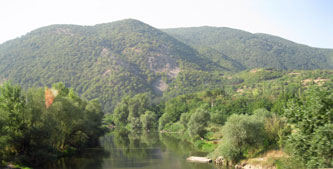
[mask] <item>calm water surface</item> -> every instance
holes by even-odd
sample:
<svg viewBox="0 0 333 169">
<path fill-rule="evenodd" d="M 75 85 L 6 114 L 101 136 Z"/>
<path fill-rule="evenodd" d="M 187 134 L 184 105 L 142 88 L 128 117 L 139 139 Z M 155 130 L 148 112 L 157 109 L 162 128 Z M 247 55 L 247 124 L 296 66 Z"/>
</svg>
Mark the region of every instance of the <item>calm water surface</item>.
<svg viewBox="0 0 333 169">
<path fill-rule="evenodd" d="M 101 148 L 89 149 L 77 156 L 69 158 L 63 158 L 57 161 L 51 162 L 41 168 L 46 169 L 215 169 L 214 164 L 208 164 L 192 163 L 186 162 L 186 158 L 192 155 L 203 156 L 207 155 L 205 153 L 197 152 L 194 148 L 191 143 L 183 141 L 174 137 L 168 136 L 158 133 L 144 133 L 140 134 L 124 132 L 125 131 L 119 132 L 120 131 L 108 134 L 100 139 Z"/>
</svg>

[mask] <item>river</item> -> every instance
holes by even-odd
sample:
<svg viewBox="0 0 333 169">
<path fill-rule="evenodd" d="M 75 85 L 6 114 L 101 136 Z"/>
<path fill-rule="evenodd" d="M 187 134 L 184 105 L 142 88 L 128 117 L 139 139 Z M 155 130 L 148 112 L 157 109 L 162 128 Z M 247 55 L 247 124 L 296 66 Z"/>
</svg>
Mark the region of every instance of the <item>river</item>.
<svg viewBox="0 0 333 169">
<path fill-rule="evenodd" d="M 93 169 L 143 169 L 215 169 L 214 164 L 209 164 L 191 163 L 186 161 L 186 158 L 192 155 L 203 156 L 207 154 L 196 151 L 192 144 L 175 137 L 170 136 L 155 132 L 138 134 L 136 133 L 131 133 L 124 131 L 118 131 L 106 135 L 100 139 L 100 148 L 87 149 L 78 155 L 72 157 L 62 158 L 56 161 L 51 162 L 41 167 L 41 169 Z"/>
</svg>

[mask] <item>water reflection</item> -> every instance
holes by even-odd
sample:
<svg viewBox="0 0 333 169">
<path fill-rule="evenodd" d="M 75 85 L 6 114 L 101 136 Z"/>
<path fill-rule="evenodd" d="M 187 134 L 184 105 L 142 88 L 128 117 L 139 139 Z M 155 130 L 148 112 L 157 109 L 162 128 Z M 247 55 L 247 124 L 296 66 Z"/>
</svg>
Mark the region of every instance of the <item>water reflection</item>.
<svg viewBox="0 0 333 169">
<path fill-rule="evenodd" d="M 191 155 L 205 155 L 196 151 L 190 143 L 177 138 L 161 134 L 157 132 L 141 133 L 130 132 L 126 130 L 119 130 L 106 135 L 100 139 L 101 148 L 89 149 L 80 155 L 74 157 L 61 159 L 55 162 L 52 162 L 43 167 L 49 169 L 118 169 L 123 168 L 129 169 L 134 168 L 139 169 L 143 168 L 148 169 L 214 169 L 214 164 L 207 164 L 189 163 L 184 159 Z"/>
</svg>

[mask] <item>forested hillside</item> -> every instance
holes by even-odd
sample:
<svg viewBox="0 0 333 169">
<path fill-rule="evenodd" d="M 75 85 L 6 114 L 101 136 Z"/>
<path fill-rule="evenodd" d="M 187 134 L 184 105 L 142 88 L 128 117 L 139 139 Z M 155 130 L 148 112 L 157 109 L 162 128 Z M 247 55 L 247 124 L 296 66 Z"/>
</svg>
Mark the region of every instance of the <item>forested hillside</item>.
<svg viewBox="0 0 333 169">
<path fill-rule="evenodd" d="M 204 56 L 222 65 L 229 64 L 226 60 L 237 65 L 236 70 L 248 69 L 262 67 L 272 67 L 278 69 L 333 69 L 333 49 L 325 49 L 313 48 L 308 46 L 295 43 L 279 37 L 265 34 L 255 34 L 235 29 L 220 27 L 205 27 L 182 28 L 168 29 L 164 29 L 164 31 L 196 49 Z"/>
<path fill-rule="evenodd" d="M 163 96 L 168 98 L 183 94 L 222 87 L 227 84 L 238 84 L 242 82 L 239 78 L 229 78 L 234 73 L 251 68 L 264 67 L 271 67 L 279 69 L 332 69 L 332 50 L 312 48 L 272 36 L 260 34 L 251 34 L 243 31 L 226 28 L 215 28 L 207 27 L 159 30 L 137 20 L 129 19 L 120 21 L 92 26 L 62 25 L 54 25 L 37 29 L 19 38 L 7 42 L 0 45 L 0 82 L 9 81 L 20 84 L 24 88 L 35 86 L 49 86 L 54 83 L 63 82 L 67 87 L 71 87 L 82 96 L 88 99 L 99 99 L 105 112 L 111 112 L 115 106 L 125 94 L 133 95 L 145 92 L 149 93 L 151 97 L 158 97 Z"/>
<path fill-rule="evenodd" d="M 58 82 L 64 82 L 68 87 L 72 87 L 78 92 L 89 99 L 99 98 L 106 111 L 110 111 L 125 93 L 132 93 L 149 92 L 155 95 L 161 95 L 162 93 L 177 75 L 184 70 L 200 70 L 204 71 L 219 70 L 224 70 L 226 69 L 208 60 L 203 59 L 198 56 L 198 52 L 190 47 L 161 31 L 139 21 L 129 19 L 121 21 L 93 26 L 59 25 L 55 25 L 42 28 L 35 30 L 20 38 L 9 41 L 0 46 L 0 67 L 1 81 L 10 80 L 25 87 L 38 86 L 49 86 L 53 83 Z"/>
</svg>

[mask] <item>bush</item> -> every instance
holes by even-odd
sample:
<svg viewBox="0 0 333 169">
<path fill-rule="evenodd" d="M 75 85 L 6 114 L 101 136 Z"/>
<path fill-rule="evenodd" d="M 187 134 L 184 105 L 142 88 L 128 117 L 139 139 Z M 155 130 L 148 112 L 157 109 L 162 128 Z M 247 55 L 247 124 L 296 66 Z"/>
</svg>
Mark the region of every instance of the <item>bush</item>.
<svg viewBox="0 0 333 169">
<path fill-rule="evenodd" d="M 212 115 L 210 116 L 211 118 L 210 120 L 214 123 L 223 125 L 224 124 L 226 120 L 228 115 L 223 113 L 224 112 L 215 112 L 210 114 Z"/>
<path fill-rule="evenodd" d="M 264 144 L 265 139 L 265 135 L 264 124 L 262 120 L 255 118 L 255 116 L 242 115 L 238 115 L 234 114 L 228 119 L 223 129 L 223 138 L 221 144 L 217 150 L 227 159 L 233 161 L 237 161 L 241 159 L 245 154 L 248 150 L 252 150 L 259 147 Z"/>
<path fill-rule="evenodd" d="M 261 109 L 256 109 L 254 112 L 253 118 L 255 118 L 262 121 L 264 124 L 265 132 L 267 140 L 267 145 L 265 146 L 277 146 L 277 145 L 289 132 L 288 133 L 288 128 L 286 128 L 286 122 L 277 115 L 271 112 L 270 112 L 264 108 L 259 108 Z"/>
<path fill-rule="evenodd" d="M 181 132 L 186 131 L 186 129 L 183 124 L 179 123 L 181 122 L 178 122 L 174 123 L 169 123 L 169 124 L 165 126 L 165 129 L 170 132 Z"/>
</svg>

